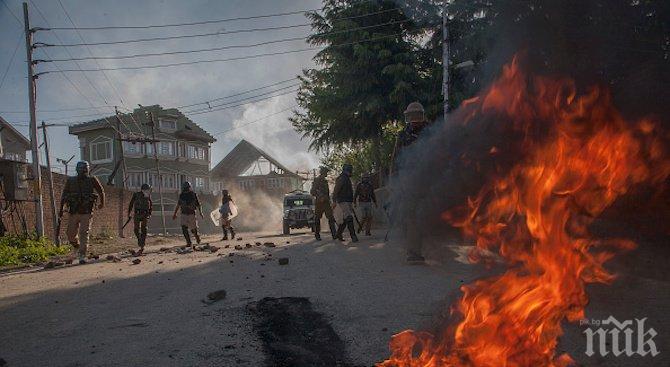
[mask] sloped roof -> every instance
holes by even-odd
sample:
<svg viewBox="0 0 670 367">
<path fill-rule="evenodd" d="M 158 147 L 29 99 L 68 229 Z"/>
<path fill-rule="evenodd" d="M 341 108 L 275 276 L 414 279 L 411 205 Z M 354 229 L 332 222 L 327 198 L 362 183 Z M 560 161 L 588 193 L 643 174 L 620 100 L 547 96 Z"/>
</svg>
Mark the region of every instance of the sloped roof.
<svg viewBox="0 0 670 367">
<path fill-rule="evenodd" d="M 163 108 L 157 104 L 152 106 L 144 106 L 136 109 L 131 113 L 119 114 L 125 126 L 120 128 L 123 130 L 128 130 L 133 133 L 148 134 L 148 130 L 144 125 L 147 119 L 144 112 L 149 111 L 154 112 L 158 118 L 165 117 L 172 117 L 184 124 L 184 128 L 178 130 L 174 133 L 181 138 L 205 141 L 205 142 L 212 143 L 216 141 L 214 137 L 186 116 L 176 108 Z M 116 123 L 116 116 L 111 116 L 73 125 L 69 127 L 69 133 L 75 135 L 82 132 L 110 127 L 110 123 Z M 147 131 L 138 131 L 139 127 Z M 140 126 L 134 123 L 138 122 Z"/>
<path fill-rule="evenodd" d="M 0 126 L 2 129 L 6 129 L 12 132 L 16 137 L 18 141 L 26 147 L 26 150 L 30 149 L 30 141 L 17 130 L 9 123 L 1 117 L 0 118 Z"/>
<path fill-rule="evenodd" d="M 215 178 L 232 177 L 236 177 L 242 174 L 255 162 L 262 157 L 266 159 L 285 174 L 288 174 L 297 177 L 301 177 L 290 170 L 264 151 L 243 139 L 233 148 L 231 152 L 218 163 L 211 171 L 211 176 Z"/>
</svg>

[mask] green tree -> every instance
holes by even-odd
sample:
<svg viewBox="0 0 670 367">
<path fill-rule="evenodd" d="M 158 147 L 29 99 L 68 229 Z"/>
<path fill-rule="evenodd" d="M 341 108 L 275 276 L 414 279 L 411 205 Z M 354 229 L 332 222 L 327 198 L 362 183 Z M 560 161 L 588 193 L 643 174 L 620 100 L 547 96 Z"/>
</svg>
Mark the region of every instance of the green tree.
<svg viewBox="0 0 670 367">
<path fill-rule="evenodd" d="M 312 140 L 311 148 L 318 151 L 345 149 L 359 149 L 369 142 L 375 168 L 381 169 L 387 160 L 382 149 L 383 127 L 390 122 L 401 120 L 403 110 L 408 103 L 418 99 L 424 89 L 423 84 L 427 74 L 420 70 L 416 52 L 420 47 L 415 38 L 422 30 L 397 7 L 395 1 L 325 0 L 323 14 L 313 13 L 308 14 L 315 32 L 307 41 L 313 45 L 325 47 L 315 57 L 317 68 L 305 70 L 300 78 L 301 86 L 298 95 L 298 102 L 304 112 L 298 112 L 291 119 L 296 130 Z"/>
</svg>

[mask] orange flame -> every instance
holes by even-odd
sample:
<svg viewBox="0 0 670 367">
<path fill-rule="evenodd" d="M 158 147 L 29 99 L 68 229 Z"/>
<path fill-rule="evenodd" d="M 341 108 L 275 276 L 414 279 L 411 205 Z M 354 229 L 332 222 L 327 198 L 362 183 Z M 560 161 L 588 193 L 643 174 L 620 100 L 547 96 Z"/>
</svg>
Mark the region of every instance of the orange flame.
<svg viewBox="0 0 670 367">
<path fill-rule="evenodd" d="M 523 134 L 522 146 L 527 155 L 505 173 L 490 178 L 475 198 L 470 198 L 465 206 L 444 212 L 443 219 L 463 230 L 465 236 L 475 238 L 477 249 L 498 251 L 510 267 L 501 275 L 480 280 L 461 288 L 463 295 L 454 308 L 461 316 L 459 322 L 436 336 L 426 332 L 404 331 L 394 336 L 390 342 L 391 358 L 377 365 L 382 367 L 505 366 L 566 366 L 574 363 L 567 354 L 557 356 L 555 352 L 563 320 L 574 321 L 583 318 L 588 299 L 585 289 L 587 283 L 609 283 L 615 278 L 602 265 L 618 250 L 632 249 L 636 244 L 625 240 L 596 240 L 589 235 L 588 225 L 620 196 L 638 183 L 661 184 L 670 174 L 670 161 L 661 140 L 659 128 L 649 119 L 628 123 L 615 108 L 607 91 L 595 86 L 580 96 L 573 80 L 524 75 L 516 58 L 503 69 L 502 75 L 480 96 L 469 100 L 461 109 L 464 123 L 487 116 L 509 121 L 515 130 Z M 532 133 L 538 126 L 548 132 L 540 138 Z M 501 148 L 491 147 L 492 154 Z"/>
</svg>

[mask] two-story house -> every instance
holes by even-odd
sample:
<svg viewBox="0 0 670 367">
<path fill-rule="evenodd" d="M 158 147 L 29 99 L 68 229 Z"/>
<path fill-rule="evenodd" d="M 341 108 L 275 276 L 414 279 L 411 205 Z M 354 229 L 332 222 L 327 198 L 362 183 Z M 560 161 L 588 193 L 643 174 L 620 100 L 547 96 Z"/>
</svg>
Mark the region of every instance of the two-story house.
<svg viewBox="0 0 670 367">
<path fill-rule="evenodd" d="M 30 149 L 30 141 L 18 131 L 10 124 L 1 117 L 0 118 L 0 158 L 8 160 L 26 162 L 26 151 Z"/>
<path fill-rule="evenodd" d="M 155 105 L 135 109 L 131 112 L 70 126 L 69 133 L 78 136 L 81 159 L 89 161 L 92 168 L 92 174 L 99 178 L 103 184 L 107 183 L 132 190 L 138 190 L 143 183 L 151 184 L 157 194 L 159 183 L 164 194 L 164 211 L 168 213 L 173 210 L 182 182 L 190 181 L 197 192 L 210 192 L 209 169 L 211 160 L 210 149 L 212 143 L 217 140 L 175 108 L 167 109 Z M 154 199 L 156 212 L 160 207 L 158 201 Z M 149 113 L 153 114 L 152 120 Z M 158 168 L 156 162 L 158 156 Z M 160 178 L 157 167 L 160 171 Z"/>
</svg>

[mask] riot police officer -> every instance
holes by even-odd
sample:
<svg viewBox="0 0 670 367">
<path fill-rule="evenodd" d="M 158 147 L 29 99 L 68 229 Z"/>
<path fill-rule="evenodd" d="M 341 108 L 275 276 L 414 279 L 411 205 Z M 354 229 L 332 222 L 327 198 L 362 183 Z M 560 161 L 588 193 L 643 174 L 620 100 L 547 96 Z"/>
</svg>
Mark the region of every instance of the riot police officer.
<svg viewBox="0 0 670 367">
<path fill-rule="evenodd" d="M 395 145 L 393 164 L 397 166 L 398 162 L 398 158 L 402 150 L 410 146 L 416 141 L 427 126 L 424 108 L 420 102 L 413 102 L 409 104 L 404 112 L 406 124 L 405 128 L 400 134 Z M 408 202 L 404 215 L 405 234 L 407 235 L 407 262 L 410 264 L 425 264 L 425 259 L 422 253 L 422 241 L 421 234 L 415 229 L 417 226 L 417 209 Z"/>
<path fill-rule="evenodd" d="M 97 201 L 98 203 L 97 208 L 100 209 L 104 208 L 105 198 L 104 189 L 96 177 L 90 176 L 89 171 L 90 167 L 88 161 L 81 161 L 76 164 L 76 176 L 67 178 L 61 197 L 59 214 L 59 218 L 63 216 L 64 211 L 64 207 L 67 203 L 68 211 L 67 238 L 70 244 L 74 247 L 79 249 L 79 263 L 84 265 L 86 255 L 91 224 L 91 218 Z"/>
<path fill-rule="evenodd" d="M 320 223 L 322 215 L 325 215 L 328 221 L 331 234 L 334 240 L 336 237 L 336 232 L 335 221 L 330 200 L 330 191 L 326 177 L 330 169 L 322 165 L 320 168 L 319 175 L 314 180 L 311 187 L 310 194 L 315 197 L 315 220 L 314 231 L 316 240 L 321 240 L 320 231 L 321 233 L 321 227 Z"/>
<path fill-rule="evenodd" d="M 173 221 L 177 216 L 177 212 L 181 209 L 180 225 L 187 244 L 187 246 L 193 247 L 189 231 L 190 230 L 196 240 L 196 244 L 200 244 L 201 240 L 198 231 L 198 227 L 196 215 L 196 210 L 202 219 L 203 217 L 202 208 L 197 195 L 192 189 L 191 183 L 187 181 L 182 184 L 182 192 L 180 193 L 178 201 L 173 214 Z"/>
<path fill-rule="evenodd" d="M 354 203 L 359 210 L 361 222 L 361 226 L 358 232 L 360 233 L 364 228 L 366 237 L 371 235 L 371 227 L 374 209 L 377 205 L 377 201 L 370 175 L 365 173 L 362 177 L 361 181 L 357 186 L 354 195 Z"/>
<path fill-rule="evenodd" d="M 130 201 L 128 209 L 128 217 L 133 217 L 134 233 L 138 242 L 139 250 L 135 255 L 141 255 L 144 249 L 147 233 L 147 223 L 149 218 L 151 217 L 152 211 L 151 186 L 145 183 L 141 185 L 141 190 L 134 193 Z"/>
<path fill-rule="evenodd" d="M 349 231 L 352 241 L 353 242 L 358 242 L 358 240 L 354 226 L 354 212 L 353 203 L 354 195 L 352 183 L 350 178 L 353 172 L 353 168 L 351 164 L 344 164 L 340 175 L 336 180 L 335 186 L 333 190 L 333 200 L 335 207 L 335 215 L 338 226 L 336 238 L 343 241 L 342 235 L 346 227 Z"/>
</svg>

